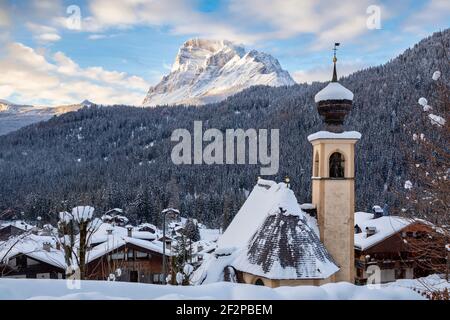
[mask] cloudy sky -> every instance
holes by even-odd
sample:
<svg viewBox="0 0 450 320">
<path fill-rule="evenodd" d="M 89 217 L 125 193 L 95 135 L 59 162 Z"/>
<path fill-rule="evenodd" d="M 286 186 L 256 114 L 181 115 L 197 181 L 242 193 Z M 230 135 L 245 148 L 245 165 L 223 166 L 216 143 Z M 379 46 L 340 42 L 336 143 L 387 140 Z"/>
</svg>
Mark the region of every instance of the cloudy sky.
<svg viewBox="0 0 450 320">
<path fill-rule="evenodd" d="M 386 62 L 431 33 L 450 27 L 450 0 L 404 0 L 400 1 L 352 0 L 105 0 L 0 0 L 0 98 L 14 102 L 55 106 L 80 102 L 85 99 L 104 104 L 122 103 L 140 105 L 149 86 L 156 84 L 168 72 L 180 45 L 189 38 L 196 37 L 231 40 L 274 55 L 299 83 L 328 80 L 330 73 L 331 49 L 334 42 L 341 42 L 339 68 L 340 75 L 348 74 L 362 68 Z"/>
</svg>

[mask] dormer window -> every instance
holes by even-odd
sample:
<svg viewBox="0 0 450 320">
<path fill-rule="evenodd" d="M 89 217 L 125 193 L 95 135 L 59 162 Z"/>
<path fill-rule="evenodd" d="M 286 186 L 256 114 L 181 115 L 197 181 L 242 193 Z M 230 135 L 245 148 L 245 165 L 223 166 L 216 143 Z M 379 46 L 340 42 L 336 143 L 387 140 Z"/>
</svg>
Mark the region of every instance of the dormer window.
<svg viewBox="0 0 450 320">
<path fill-rule="evenodd" d="M 332 178 L 344 178 L 344 169 L 345 163 L 344 158 L 342 154 L 338 152 L 334 152 L 330 157 L 329 162 L 329 177 Z"/>
</svg>

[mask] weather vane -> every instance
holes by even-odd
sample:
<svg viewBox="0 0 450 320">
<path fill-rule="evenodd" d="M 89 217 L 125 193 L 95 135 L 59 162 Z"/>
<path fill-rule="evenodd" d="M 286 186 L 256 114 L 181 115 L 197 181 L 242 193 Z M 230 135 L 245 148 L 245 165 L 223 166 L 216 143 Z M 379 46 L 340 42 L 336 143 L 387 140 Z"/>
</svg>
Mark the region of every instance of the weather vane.
<svg viewBox="0 0 450 320">
<path fill-rule="evenodd" d="M 333 62 L 336 63 L 337 59 L 336 54 L 338 49 L 337 47 L 341 44 L 339 43 L 335 43 L 334 46 L 333 50 L 334 52 Z"/>
</svg>

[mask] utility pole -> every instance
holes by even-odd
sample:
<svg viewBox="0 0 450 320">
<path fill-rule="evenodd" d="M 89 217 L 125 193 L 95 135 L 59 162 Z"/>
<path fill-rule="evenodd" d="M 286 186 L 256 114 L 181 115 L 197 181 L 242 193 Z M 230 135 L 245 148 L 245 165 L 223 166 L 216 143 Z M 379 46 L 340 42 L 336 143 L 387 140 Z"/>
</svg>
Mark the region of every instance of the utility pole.
<svg viewBox="0 0 450 320">
<path fill-rule="evenodd" d="M 162 265 L 163 271 L 163 279 L 162 283 L 165 284 L 167 283 L 166 278 L 167 278 L 166 257 L 166 214 L 169 214 L 169 218 L 173 218 L 178 215 L 180 214 L 179 210 L 172 208 L 167 208 L 162 211 L 163 219 L 163 267 Z"/>
</svg>

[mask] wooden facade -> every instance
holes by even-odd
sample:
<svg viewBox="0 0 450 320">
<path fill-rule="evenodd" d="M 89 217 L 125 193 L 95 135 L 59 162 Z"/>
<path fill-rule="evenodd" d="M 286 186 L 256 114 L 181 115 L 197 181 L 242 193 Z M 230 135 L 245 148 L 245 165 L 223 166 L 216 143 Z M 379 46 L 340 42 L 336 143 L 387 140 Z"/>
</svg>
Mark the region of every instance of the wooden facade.
<svg viewBox="0 0 450 320">
<path fill-rule="evenodd" d="M 7 278 L 26 278 L 49 279 L 61 279 L 65 278 L 65 272 L 64 268 L 57 267 L 55 266 L 28 256 L 25 254 L 18 254 L 8 260 L 8 263 L 4 265 L 0 265 L 0 276 Z"/>
<path fill-rule="evenodd" d="M 382 283 L 391 282 L 400 279 L 412 279 L 429 275 L 427 271 L 422 269 L 418 264 L 414 252 L 411 251 L 407 243 L 418 236 L 425 235 L 431 231 L 430 226 L 420 223 L 413 223 L 378 243 L 366 249 L 362 250 L 355 249 L 355 266 L 356 272 L 355 279 L 355 283 L 363 285 L 367 283 L 369 277 L 374 269 L 379 268 L 380 272 L 378 280 Z"/>
<path fill-rule="evenodd" d="M 161 284 L 163 281 L 162 254 L 128 243 L 88 263 L 87 270 L 88 279 L 93 280 L 106 280 L 110 274 L 116 273 L 116 281 L 139 282 Z M 170 259 L 166 257 L 168 266 L 170 266 Z M 119 277 L 116 272 L 119 269 L 121 269 Z"/>
<path fill-rule="evenodd" d="M 13 225 L 9 225 L 0 229 L 0 241 L 5 241 L 7 240 L 11 237 L 17 236 L 24 233 L 26 231 Z"/>
</svg>

